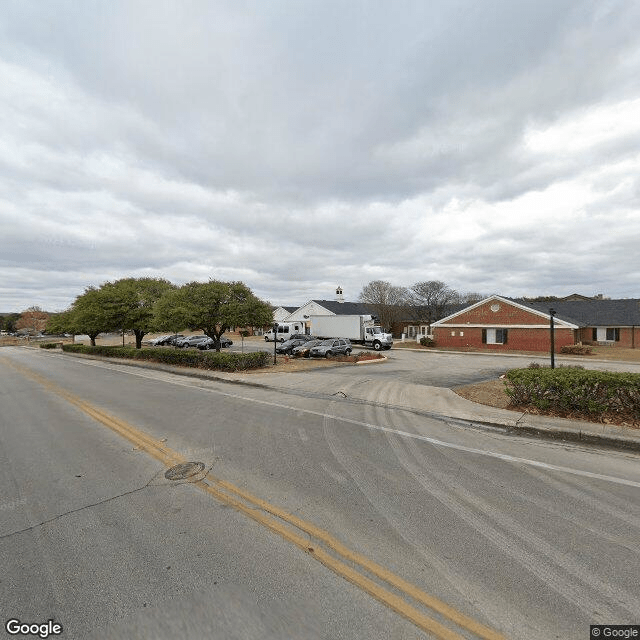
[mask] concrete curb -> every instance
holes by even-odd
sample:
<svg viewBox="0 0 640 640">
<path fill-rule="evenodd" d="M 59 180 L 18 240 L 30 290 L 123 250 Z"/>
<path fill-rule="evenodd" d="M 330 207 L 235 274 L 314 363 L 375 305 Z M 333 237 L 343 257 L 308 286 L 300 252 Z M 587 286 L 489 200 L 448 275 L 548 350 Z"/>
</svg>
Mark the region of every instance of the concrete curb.
<svg viewBox="0 0 640 640">
<path fill-rule="evenodd" d="M 614 425 L 601 425 L 597 423 L 581 422 L 578 427 L 568 425 L 554 426 L 524 422 L 519 419 L 510 424 L 506 422 L 474 420 L 463 419 L 465 422 L 490 428 L 499 429 L 511 434 L 533 436 L 546 439 L 559 440 L 622 450 L 640 452 L 640 434 L 620 433 L 621 428 Z M 530 414 L 529 418 L 539 417 Z M 557 417 L 557 421 L 564 420 Z"/>
<path fill-rule="evenodd" d="M 372 364 L 377 364 L 382 363 L 388 360 L 387 356 L 382 356 L 381 358 L 366 360 L 360 361 L 353 364 L 359 365 Z"/>
</svg>

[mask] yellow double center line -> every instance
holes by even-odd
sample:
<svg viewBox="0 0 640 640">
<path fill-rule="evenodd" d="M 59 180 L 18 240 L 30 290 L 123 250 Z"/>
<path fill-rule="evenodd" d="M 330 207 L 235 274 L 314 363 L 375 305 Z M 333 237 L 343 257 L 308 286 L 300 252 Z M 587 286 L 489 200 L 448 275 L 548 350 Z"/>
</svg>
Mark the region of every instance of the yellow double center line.
<svg viewBox="0 0 640 640">
<path fill-rule="evenodd" d="M 363 590 L 423 630 L 436 637 L 445 640 L 461 640 L 462 636 L 425 614 L 407 601 L 407 597 L 429 609 L 458 626 L 485 640 L 505 640 L 502 635 L 472 619 L 364 556 L 351 550 L 326 531 L 273 505 L 230 483 L 208 473 L 205 477 L 193 482 L 195 486 L 279 535 L 299 548 L 354 585 Z M 25 376 L 37 382 L 53 393 L 61 397 L 94 419 L 133 443 L 138 449 L 143 450 L 169 468 L 187 461 L 182 455 L 126 422 L 88 403 L 35 372 L 4 358 L 0 358 Z M 396 594 L 380 583 L 384 583 L 404 595 Z M 381 582 L 376 582 L 370 576 L 377 578 Z"/>
</svg>

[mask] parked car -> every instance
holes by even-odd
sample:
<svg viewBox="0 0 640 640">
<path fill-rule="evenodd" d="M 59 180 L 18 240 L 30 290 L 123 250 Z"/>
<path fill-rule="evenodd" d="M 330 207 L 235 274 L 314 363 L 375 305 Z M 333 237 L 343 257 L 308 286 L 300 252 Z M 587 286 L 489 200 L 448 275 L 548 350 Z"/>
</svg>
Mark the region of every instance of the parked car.
<svg viewBox="0 0 640 640">
<path fill-rule="evenodd" d="M 191 336 L 183 337 L 180 341 L 176 343 L 176 346 L 183 348 L 196 347 L 200 344 L 211 340 L 208 336 L 204 335 L 195 335 Z"/>
<path fill-rule="evenodd" d="M 174 334 L 170 336 L 169 336 L 165 342 L 163 344 L 172 346 L 176 346 L 179 341 L 185 337 L 183 334 Z"/>
<path fill-rule="evenodd" d="M 149 344 L 152 346 L 160 346 L 166 344 L 166 342 L 169 338 L 174 337 L 171 335 L 164 335 L 166 336 L 161 336 L 154 339 L 150 340 Z"/>
<path fill-rule="evenodd" d="M 315 346 L 320 344 L 321 340 L 317 339 L 312 339 L 306 342 L 305 342 L 298 346 L 293 348 L 292 355 L 298 357 L 309 357 L 309 352 L 311 348 Z"/>
<path fill-rule="evenodd" d="M 294 347 L 306 344 L 309 340 L 305 339 L 307 338 L 303 336 L 287 340 L 283 343 L 277 345 L 275 349 L 277 353 L 286 354 L 291 354 Z"/>
<path fill-rule="evenodd" d="M 203 350 L 209 350 L 215 348 L 214 340 L 207 336 L 207 340 L 200 343 L 196 345 L 198 349 Z M 232 340 L 224 336 L 220 337 L 220 347 L 223 348 L 229 347 L 233 344 Z"/>
<path fill-rule="evenodd" d="M 347 355 L 351 355 L 352 348 L 350 340 L 343 338 L 336 338 L 334 339 L 322 340 L 319 344 L 311 348 L 309 352 L 309 357 L 324 357 L 329 358 L 335 355 L 343 354 Z"/>
</svg>

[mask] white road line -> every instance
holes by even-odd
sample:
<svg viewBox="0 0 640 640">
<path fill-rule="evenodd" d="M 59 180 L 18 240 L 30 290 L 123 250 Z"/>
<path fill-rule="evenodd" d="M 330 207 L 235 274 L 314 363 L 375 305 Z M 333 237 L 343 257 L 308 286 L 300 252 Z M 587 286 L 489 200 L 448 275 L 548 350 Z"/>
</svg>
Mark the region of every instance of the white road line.
<svg viewBox="0 0 640 640">
<path fill-rule="evenodd" d="M 115 370 L 132 375 L 153 380 L 159 380 L 176 385 L 204 391 L 230 398 L 297 412 L 324 418 L 328 418 L 369 429 L 427 442 L 434 445 L 474 454 L 559 472 L 600 480 L 617 484 L 640 488 L 640 482 L 547 463 L 476 448 L 448 442 L 422 435 L 403 431 L 383 426 L 356 420 L 323 412 L 311 410 L 275 402 L 257 399 L 208 388 L 181 381 L 175 379 L 176 374 L 169 374 L 165 376 L 152 375 L 156 372 L 135 371 L 125 365 L 111 365 L 97 361 L 83 360 L 76 360 L 80 363 Z M 45 354 L 54 357 L 65 357 L 54 354 Z"/>
</svg>

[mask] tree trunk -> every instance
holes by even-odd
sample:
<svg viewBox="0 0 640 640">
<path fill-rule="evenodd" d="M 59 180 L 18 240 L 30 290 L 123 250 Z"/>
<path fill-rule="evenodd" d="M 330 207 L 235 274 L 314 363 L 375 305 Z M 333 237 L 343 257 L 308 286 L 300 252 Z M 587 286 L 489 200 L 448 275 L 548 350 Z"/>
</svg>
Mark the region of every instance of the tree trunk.
<svg viewBox="0 0 640 640">
<path fill-rule="evenodd" d="M 145 334 L 143 331 L 136 329 L 134 332 L 136 340 L 136 349 L 141 349 L 142 339 Z"/>
</svg>

